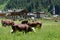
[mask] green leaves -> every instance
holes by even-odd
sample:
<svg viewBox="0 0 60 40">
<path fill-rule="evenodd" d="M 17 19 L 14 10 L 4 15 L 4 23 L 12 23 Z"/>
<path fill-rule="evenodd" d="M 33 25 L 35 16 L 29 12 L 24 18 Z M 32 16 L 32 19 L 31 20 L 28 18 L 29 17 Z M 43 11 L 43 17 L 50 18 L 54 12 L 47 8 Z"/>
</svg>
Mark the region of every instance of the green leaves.
<svg viewBox="0 0 60 40">
<path fill-rule="evenodd" d="M 0 0 L 0 9 L 4 10 L 5 9 L 19 9 L 21 8 L 25 9 L 23 8 L 30 10 L 31 12 L 36 11 L 42 11 L 42 9 L 45 10 L 43 9 L 49 10 L 47 9 L 51 7 L 50 6 L 54 3 L 54 5 L 59 5 L 60 7 L 60 1 L 58 0 Z"/>
</svg>

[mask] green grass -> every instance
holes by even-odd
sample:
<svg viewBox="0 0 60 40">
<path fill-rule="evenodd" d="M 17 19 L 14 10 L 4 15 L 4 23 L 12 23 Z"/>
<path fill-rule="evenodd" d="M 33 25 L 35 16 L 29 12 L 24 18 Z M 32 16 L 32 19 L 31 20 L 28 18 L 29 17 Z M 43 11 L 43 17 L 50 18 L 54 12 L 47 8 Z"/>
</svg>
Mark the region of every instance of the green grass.
<svg viewBox="0 0 60 40">
<path fill-rule="evenodd" d="M 17 31 L 17 32 L 12 34 L 10 31 L 11 31 L 11 27 L 10 26 L 4 27 L 1 26 L 1 22 L 0 25 L 0 40 L 60 40 L 60 21 L 56 22 L 55 22 L 52 20 L 41 20 L 43 25 L 42 24 L 42 28 L 41 29 L 37 28 L 36 27 L 36 32 L 34 33 L 35 32 L 30 32 L 26 34 L 25 34 L 22 32 Z M 16 21 L 16 23 L 19 23 L 19 21 Z"/>
</svg>

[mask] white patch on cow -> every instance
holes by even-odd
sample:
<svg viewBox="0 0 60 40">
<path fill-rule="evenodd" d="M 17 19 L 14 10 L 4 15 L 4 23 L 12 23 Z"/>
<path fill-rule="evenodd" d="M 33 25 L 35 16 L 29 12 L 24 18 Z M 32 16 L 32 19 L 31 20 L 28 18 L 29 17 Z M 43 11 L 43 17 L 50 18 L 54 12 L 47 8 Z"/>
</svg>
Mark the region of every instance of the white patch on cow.
<svg viewBox="0 0 60 40">
<path fill-rule="evenodd" d="M 36 32 L 34 27 L 32 27 L 32 29 L 35 33 Z"/>
<path fill-rule="evenodd" d="M 10 31 L 13 32 L 13 30 Z"/>
</svg>

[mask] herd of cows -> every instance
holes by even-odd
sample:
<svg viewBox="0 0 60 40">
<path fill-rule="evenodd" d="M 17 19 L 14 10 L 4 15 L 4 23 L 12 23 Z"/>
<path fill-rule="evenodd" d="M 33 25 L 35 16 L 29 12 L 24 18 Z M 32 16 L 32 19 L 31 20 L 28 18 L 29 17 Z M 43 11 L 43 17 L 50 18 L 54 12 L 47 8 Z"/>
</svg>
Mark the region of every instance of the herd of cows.
<svg viewBox="0 0 60 40">
<path fill-rule="evenodd" d="M 26 33 L 31 31 L 36 32 L 35 29 L 37 26 L 38 24 L 40 29 L 42 25 L 42 24 L 43 23 L 39 22 L 33 20 L 32 22 L 28 22 L 28 20 L 24 20 L 19 24 L 16 23 L 12 20 L 1 20 L 2 25 L 3 27 L 10 26 L 11 26 L 12 30 L 11 33 L 13 33 L 17 31 L 15 30 L 24 31 Z"/>
</svg>

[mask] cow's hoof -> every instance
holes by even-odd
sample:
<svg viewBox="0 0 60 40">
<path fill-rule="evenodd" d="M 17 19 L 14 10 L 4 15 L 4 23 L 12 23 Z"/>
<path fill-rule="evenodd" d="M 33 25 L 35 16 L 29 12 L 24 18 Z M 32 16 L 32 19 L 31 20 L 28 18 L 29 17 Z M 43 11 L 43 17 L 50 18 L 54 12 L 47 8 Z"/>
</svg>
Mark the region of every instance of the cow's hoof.
<svg viewBox="0 0 60 40">
<path fill-rule="evenodd" d="M 11 30 L 11 33 L 13 33 L 13 30 Z"/>
</svg>

